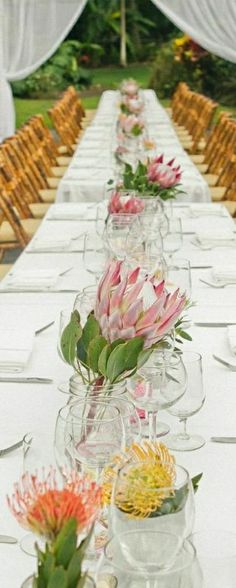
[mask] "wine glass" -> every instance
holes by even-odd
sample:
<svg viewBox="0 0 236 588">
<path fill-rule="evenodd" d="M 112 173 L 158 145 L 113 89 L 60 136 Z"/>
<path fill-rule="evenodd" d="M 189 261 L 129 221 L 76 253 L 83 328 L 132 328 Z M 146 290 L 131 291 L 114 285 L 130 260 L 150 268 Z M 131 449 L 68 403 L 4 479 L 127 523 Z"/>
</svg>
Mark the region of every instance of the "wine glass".
<svg viewBox="0 0 236 588">
<path fill-rule="evenodd" d="M 191 273 L 190 264 L 189 260 L 185 259 L 173 258 L 167 265 L 167 272 L 166 285 L 169 291 L 177 290 L 175 289 L 179 287 L 180 295 L 186 293 L 187 298 L 191 297 L 192 282 L 191 281 Z"/>
<path fill-rule="evenodd" d="M 166 279 L 167 271 L 167 265 L 165 259 L 161 250 L 157 253 L 153 254 L 150 244 L 146 247 L 144 249 L 142 245 L 136 246 L 132 249 L 130 248 L 127 254 L 127 263 L 130 268 L 140 266 L 140 277 L 144 277 L 148 275 L 151 275 L 155 277 L 157 281 L 161 281 Z"/>
<path fill-rule="evenodd" d="M 163 569 L 168 569 L 173 564 L 184 541 L 192 531 L 194 522 L 195 509 L 192 482 L 186 469 L 175 464 L 171 455 L 167 462 L 149 459 L 144 461 L 126 462 L 121 468 L 117 468 L 115 480 L 113 485 L 109 513 L 110 517 L 109 522 L 112 533 L 116 536 L 120 533 L 126 531 L 136 531 L 136 541 L 130 551 L 131 545 L 125 544 L 121 546 L 126 561 L 133 567 L 143 572 L 146 568 L 146 560 L 148 553 L 148 544 L 142 557 L 138 543 L 147 532 L 159 532 L 160 548 L 156 545 L 156 567 L 154 567 L 154 559 L 148 571 L 159 571 Z"/>
<path fill-rule="evenodd" d="M 173 217 L 174 218 L 169 218 L 168 223 L 168 231 L 164 239 L 164 250 L 167 254 L 170 260 L 174 254 L 182 247 L 183 240 L 182 227 L 181 219 Z"/>
<path fill-rule="evenodd" d="M 166 355 L 161 353 L 150 359 L 134 376 L 128 380 L 128 389 L 129 395 L 137 407 L 145 410 L 148 414 L 149 432 L 149 439 L 154 442 L 157 437 L 165 435 L 169 432 L 169 426 L 164 423 L 157 422 L 157 414 L 159 410 L 165 409 L 173 405 L 184 395 L 186 388 L 186 371 L 180 355 L 172 353 Z"/>
<path fill-rule="evenodd" d="M 108 259 L 108 255 L 107 251 L 105 247 L 104 241 L 98 234 L 92 233 L 86 233 L 84 237 L 84 244 L 83 259 L 84 265 L 86 270 L 94 276 L 96 283 L 100 279 L 101 275 L 105 268 L 106 263 Z"/>
<path fill-rule="evenodd" d="M 173 415 L 179 418 L 179 420 L 183 425 L 183 431 L 177 434 L 173 434 L 169 436 L 166 442 L 167 446 L 171 449 L 179 451 L 189 451 L 197 449 L 201 447 L 205 444 L 205 440 L 202 436 L 195 434 L 187 433 L 187 419 L 198 412 L 203 406 L 205 399 L 205 395 L 203 385 L 202 362 L 202 358 L 200 354 L 195 352 L 186 352 L 184 351 L 182 355 L 183 362 L 187 373 L 187 383 L 185 395 L 177 402 L 175 406 L 168 407 L 168 412 Z"/>
<path fill-rule="evenodd" d="M 139 224 L 138 215 L 124 213 L 122 214 L 109 214 L 106 224 L 104 232 L 104 239 L 109 249 L 114 257 L 121 260 L 125 259 L 127 252 L 127 248 L 131 248 L 137 238 L 137 234 L 140 242 L 141 238 L 140 232 L 137 227 L 137 222 Z"/>
<path fill-rule="evenodd" d="M 99 395 L 99 401 L 107 403 L 111 406 L 114 406 L 118 408 L 124 425 L 125 439 L 125 447 L 129 447 L 135 442 L 139 442 L 141 438 L 141 424 L 137 410 L 135 404 L 130 400 L 123 395 L 125 394 L 119 394 L 119 396 L 103 396 Z"/>
<path fill-rule="evenodd" d="M 136 531 L 124 531 L 113 537 L 109 541 L 105 546 L 103 554 L 99 562 L 98 567 L 96 580 L 99 582 L 108 582 L 117 581 L 119 586 L 123 588 L 202 588 L 201 579 L 201 573 L 199 569 L 196 565 L 196 549 L 189 540 L 185 540 L 180 551 L 177 556 L 175 562 L 167 569 L 162 570 L 158 569 L 158 553 L 163 554 L 163 544 L 171 543 L 172 538 L 170 533 L 161 533 L 149 530 L 144 532 L 142 536 L 137 536 Z M 140 540 L 136 556 L 141 552 L 143 566 L 142 570 L 131 562 L 129 560 L 137 545 L 138 540 Z"/>
<path fill-rule="evenodd" d="M 97 235 L 102 238 L 104 232 L 106 220 L 108 216 L 108 206 L 109 200 L 107 199 L 98 203 L 96 210 L 96 219 L 95 223 Z"/>
<path fill-rule="evenodd" d="M 88 316 L 94 308 L 95 306 L 97 291 L 97 285 L 91 285 L 93 286 L 88 286 L 86 287 L 81 291 L 77 294 L 74 302 L 73 309 L 78 311 L 80 315 L 82 324 L 85 324 L 86 321 Z"/>
</svg>

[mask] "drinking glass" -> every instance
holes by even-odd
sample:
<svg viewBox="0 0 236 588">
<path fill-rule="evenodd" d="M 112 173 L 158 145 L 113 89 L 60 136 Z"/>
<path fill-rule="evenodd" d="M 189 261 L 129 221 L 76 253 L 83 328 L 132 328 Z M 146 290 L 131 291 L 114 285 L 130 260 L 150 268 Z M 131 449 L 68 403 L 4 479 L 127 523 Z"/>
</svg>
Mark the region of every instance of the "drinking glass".
<svg viewBox="0 0 236 588">
<path fill-rule="evenodd" d="M 91 285 L 93 286 L 88 286 L 86 287 L 76 295 L 75 302 L 74 300 L 73 310 L 78 310 L 79 313 L 81 318 L 81 323 L 84 325 L 86 321 L 88 316 L 94 308 L 95 306 L 97 291 L 97 285 Z"/>
<path fill-rule="evenodd" d="M 112 537 L 105 547 L 103 555 L 100 560 L 96 580 L 99 582 L 110 582 L 111 587 L 120 586 L 123 588 L 202 588 L 201 578 L 201 574 L 196 573 L 196 550 L 190 541 L 185 540 L 181 549 L 176 558 L 175 562 L 167 569 L 160 569 L 158 566 L 159 552 L 161 558 L 165 548 L 164 545 L 170 543 L 172 538 L 169 533 L 161 533 L 154 531 L 145 531 L 142 536 L 137 536 L 136 531 L 126 531 L 119 533 L 116 537 Z M 141 554 L 142 568 L 136 566 L 130 560 L 136 548 L 137 548 L 136 558 Z"/>
<path fill-rule="evenodd" d="M 159 281 L 165 280 L 167 275 L 167 265 L 165 259 L 161 250 L 155 254 L 151 253 L 153 252 L 149 243 L 147 247 L 143 247 L 143 245 L 135 246 L 127 252 L 127 263 L 130 268 L 140 266 L 140 277 L 144 277 L 148 275 L 155 276 L 156 280 Z"/>
<path fill-rule="evenodd" d="M 106 224 L 104 232 L 104 239 L 110 251 L 114 257 L 121 260 L 125 259 L 127 253 L 127 249 L 133 246 L 137 238 L 141 243 L 142 236 L 138 228 L 139 218 L 138 220 L 138 215 L 123 213 L 125 214 L 109 214 Z"/>
<path fill-rule="evenodd" d="M 138 371 L 134 377 L 128 380 L 128 388 L 129 396 L 138 408 L 143 409 L 147 412 L 149 425 L 149 439 L 154 442 L 158 436 L 166 435 L 169 431 L 169 426 L 164 423 L 157 422 L 157 415 L 158 411 L 168 408 L 173 405 L 184 395 L 186 388 L 186 371 L 181 358 L 178 354 L 173 353 L 166 355 L 162 354 L 158 354 L 148 362 Z"/>
<path fill-rule="evenodd" d="M 112 384 L 108 383 L 104 384 L 99 384 L 96 382 L 92 383 L 89 385 L 85 385 L 82 380 L 79 374 L 76 373 L 71 376 L 69 384 L 70 390 L 70 394 L 72 398 L 72 402 L 77 399 L 78 400 L 84 400 L 88 395 L 91 399 L 93 396 L 95 400 L 99 400 L 100 395 L 105 396 L 109 398 L 114 395 L 115 396 L 124 395 L 126 392 L 126 380 Z"/>
<path fill-rule="evenodd" d="M 106 220 L 108 216 L 108 208 L 109 200 L 107 197 L 106 199 L 102 201 L 97 205 L 96 212 L 96 219 L 95 223 L 97 235 L 102 238 L 104 232 Z"/>
<path fill-rule="evenodd" d="M 120 411 L 117 407 L 106 402 L 102 402 L 89 398 L 85 398 L 87 399 L 78 401 L 70 407 L 71 442 L 72 458 L 74 461 L 76 468 L 81 471 L 86 472 L 98 479 L 105 465 L 111 460 L 112 456 L 121 452 L 125 446 L 125 429 Z"/>
<path fill-rule="evenodd" d="M 117 471 L 112 491 L 111 502 L 109 509 L 109 525 L 114 536 L 125 531 L 136 531 L 136 541 L 131 551 L 131 545 L 123 545 L 122 550 L 127 561 L 133 567 L 142 571 L 146 568 L 145 561 L 147 557 L 148 551 L 144 552 L 142 557 L 138 544 L 142 539 L 146 532 L 159 532 L 161 550 L 156 544 L 156 569 L 153 561 L 149 571 L 156 571 L 170 567 L 174 562 L 178 553 L 182 546 L 184 541 L 192 531 L 194 522 L 194 516 L 195 512 L 193 487 L 187 470 L 171 461 L 164 463 L 150 460 L 133 463 L 127 463 Z"/>
<path fill-rule="evenodd" d="M 191 288 L 192 290 L 191 275 L 190 263 L 188 259 L 173 258 L 167 265 L 167 272 L 166 285 L 169 291 L 177 290 L 178 287 L 180 291 L 180 295 L 185 293 L 188 299 L 191 297 Z"/>
<path fill-rule="evenodd" d="M 181 218 L 169 218 L 168 223 L 168 231 L 164 239 L 164 251 L 170 259 L 171 259 L 174 254 L 182 247 L 183 240 L 182 227 Z"/>
<path fill-rule="evenodd" d="M 96 283 L 99 280 L 105 268 L 106 263 L 108 259 L 108 253 L 106 249 L 104 241 L 98 234 L 94 233 L 86 233 L 84 237 L 84 244 L 83 259 L 84 265 L 86 270 L 94 276 Z"/>
<path fill-rule="evenodd" d="M 202 358 L 200 354 L 195 352 L 186 352 L 184 351 L 182 355 L 183 362 L 186 370 L 187 378 L 187 383 L 185 395 L 177 402 L 175 406 L 168 407 L 168 412 L 173 415 L 179 418 L 180 423 L 183 423 L 183 430 L 177 434 L 173 434 L 169 436 L 166 442 L 167 446 L 171 449 L 179 451 L 188 451 L 197 449 L 201 447 L 205 444 L 205 439 L 200 435 L 187 432 L 187 419 L 198 412 L 203 406 L 205 399 L 205 395 L 203 385 L 202 362 Z"/>
</svg>

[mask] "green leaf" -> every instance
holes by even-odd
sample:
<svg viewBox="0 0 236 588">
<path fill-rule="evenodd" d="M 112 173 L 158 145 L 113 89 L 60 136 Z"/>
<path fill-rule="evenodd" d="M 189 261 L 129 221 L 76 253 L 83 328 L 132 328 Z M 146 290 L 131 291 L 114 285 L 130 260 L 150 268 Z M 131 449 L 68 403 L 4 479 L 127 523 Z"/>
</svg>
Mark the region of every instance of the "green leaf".
<svg viewBox="0 0 236 588">
<path fill-rule="evenodd" d="M 50 578 L 47 588 L 66 588 L 68 587 L 67 580 L 67 574 L 65 570 L 64 570 L 62 566 L 59 567 L 55 569 L 55 570 Z"/>
<path fill-rule="evenodd" d="M 76 530 L 77 524 L 75 519 L 71 518 L 65 524 L 58 535 L 55 542 L 54 547 L 54 552 L 57 564 L 61 564 L 66 569 L 76 549 L 77 539 Z"/>
<path fill-rule="evenodd" d="M 193 477 L 191 481 L 192 481 L 193 489 L 194 489 L 194 493 L 196 493 L 198 489 L 199 485 L 199 483 L 203 475 L 203 473 L 201 473 Z"/>
<path fill-rule="evenodd" d="M 93 315 L 90 314 L 83 329 L 82 338 L 82 342 L 85 350 L 87 351 L 89 345 L 92 340 L 99 335 L 100 335 L 100 327 L 98 322 Z"/>
<path fill-rule="evenodd" d="M 98 362 L 98 367 L 99 373 L 101 373 L 105 378 L 107 375 L 107 365 L 108 359 L 111 353 L 119 344 L 124 343 L 124 340 L 120 339 L 117 339 L 116 341 L 111 344 L 107 344 L 103 349 L 100 355 Z"/>
<path fill-rule="evenodd" d="M 178 334 L 178 336 L 179 336 L 184 339 L 190 341 L 192 341 L 192 337 L 190 335 L 180 328 L 176 329 L 176 330 Z"/>
<path fill-rule="evenodd" d="M 89 366 L 92 370 L 94 373 L 98 373 L 99 370 L 98 365 L 99 357 L 102 351 L 107 344 L 106 340 L 103 336 L 99 335 L 100 336 L 95 337 L 89 344 L 87 352 L 87 361 Z"/>
<path fill-rule="evenodd" d="M 151 349 L 145 349 L 143 350 L 139 353 L 137 365 L 137 369 L 139 369 L 147 362 L 153 351 L 152 347 Z"/>
<path fill-rule="evenodd" d="M 45 554 L 45 557 L 43 565 L 42 563 L 41 569 L 42 577 L 45 584 L 41 584 L 47 586 L 50 578 L 56 566 L 55 565 L 55 558 L 53 554 L 49 552 Z"/>
<path fill-rule="evenodd" d="M 132 370 L 136 368 L 139 354 L 143 350 L 144 341 L 142 337 L 136 337 L 124 343 L 119 345 L 113 350 L 108 359 L 106 373 L 107 377 L 111 383 L 114 383 L 117 378 L 124 372 Z"/>
<path fill-rule="evenodd" d="M 71 365 L 74 365 L 76 354 L 76 350 L 77 344 L 82 334 L 82 328 L 80 324 L 80 316 L 77 310 L 72 312 L 70 321 L 63 331 L 61 338 L 61 351 L 65 361 Z"/>
</svg>

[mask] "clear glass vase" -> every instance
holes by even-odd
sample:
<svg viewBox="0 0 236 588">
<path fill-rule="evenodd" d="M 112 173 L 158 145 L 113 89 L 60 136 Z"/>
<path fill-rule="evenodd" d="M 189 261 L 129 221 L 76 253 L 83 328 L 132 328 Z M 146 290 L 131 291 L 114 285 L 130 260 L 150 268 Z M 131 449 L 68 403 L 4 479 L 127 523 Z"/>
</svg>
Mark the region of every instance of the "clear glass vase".
<svg viewBox="0 0 236 588">
<path fill-rule="evenodd" d="M 117 396 L 121 394 L 125 394 L 126 390 L 126 380 L 114 384 L 104 383 L 98 379 L 95 383 L 88 385 L 84 384 L 79 374 L 76 373 L 71 376 L 69 383 L 69 394 L 73 397 L 72 402 L 77 398 L 79 399 L 84 398 L 87 396 L 91 397 L 99 395 L 106 396 Z"/>
</svg>

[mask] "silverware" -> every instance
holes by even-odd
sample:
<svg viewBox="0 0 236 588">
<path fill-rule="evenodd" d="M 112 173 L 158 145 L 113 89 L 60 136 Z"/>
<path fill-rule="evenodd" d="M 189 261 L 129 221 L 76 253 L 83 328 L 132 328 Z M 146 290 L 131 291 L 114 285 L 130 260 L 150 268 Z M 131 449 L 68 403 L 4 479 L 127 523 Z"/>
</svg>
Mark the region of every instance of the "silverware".
<svg viewBox="0 0 236 588">
<path fill-rule="evenodd" d="M 49 378 L 35 377 L 28 377 L 18 376 L 20 377 L 15 376 L 11 377 L 12 376 L 0 376 L 0 383 L 29 383 L 48 384 L 53 383 L 53 380 Z"/>
<path fill-rule="evenodd" d="M 218 288 L 223 288 L 229 285 L 235 285 L 236 287 L 236 282 L 222 282 L 219 284 L 217 284 L 213 282 L 205 280 L 201 278 L 199 278 L 199 281 L 213 288 L 220 289 Z"/>
<path fill-rule="evenodd" d="M 19 543 L 18 542 L 18 540 L 14 537 L 6 535 L 0 535 L 0 543 L 13 544 Z"/>
<path fill-rule="evenodd" d="M 217 323 L 213 322 L 193 322 L 194 326 L 204 327 L 208 327 L 217 328 L 226 327 L 229 325 L 235 325 L 236 323 L 236 322 L 221 322 Z"/>
<path fill-rule="evenodd" d="M 23 438 L 22 440 L 6 448 L 0 450 L 0 457 L 2 457 L 21 447 L 23 444 Z"/>
<path fill-rule="evenodd" d="M 73 267 L 74 266 L 70 267 L 60 273 L 59 272 L 59 277 L 61 277 L 65 275 L 70 272 L 73 268 Z"/>
<path fill-rule="evenodd" d="M 220 443 L 227 443 L 232 444 L 236 443 L 236 437 L 211 437 L 211 441 L 213 442 Z"/>
<path fill-rule="evenodd" d="M 34 331 L 36 332 L 34 333 L 35 335 L 36 336 L 43 332 L 53 325 L 55 322 L 56 321 L 51 321 L 51 322 L 40 328 Z"/>
<path fill-rule="evenodd" d="M 191 264 L 190 262 L 191 269 L 211 269 L 212 267 L 212 265 L 199 265 Z"/>
<path fill-rule="evenodd" d="M 213 353 L 213 358 L 217 361 L 222 364 L 228 368 L 232 371 L 236 371 L 236 365 L 234 364 L 232 364 L 220 357 L 214 354 Z"/>
</svg>

